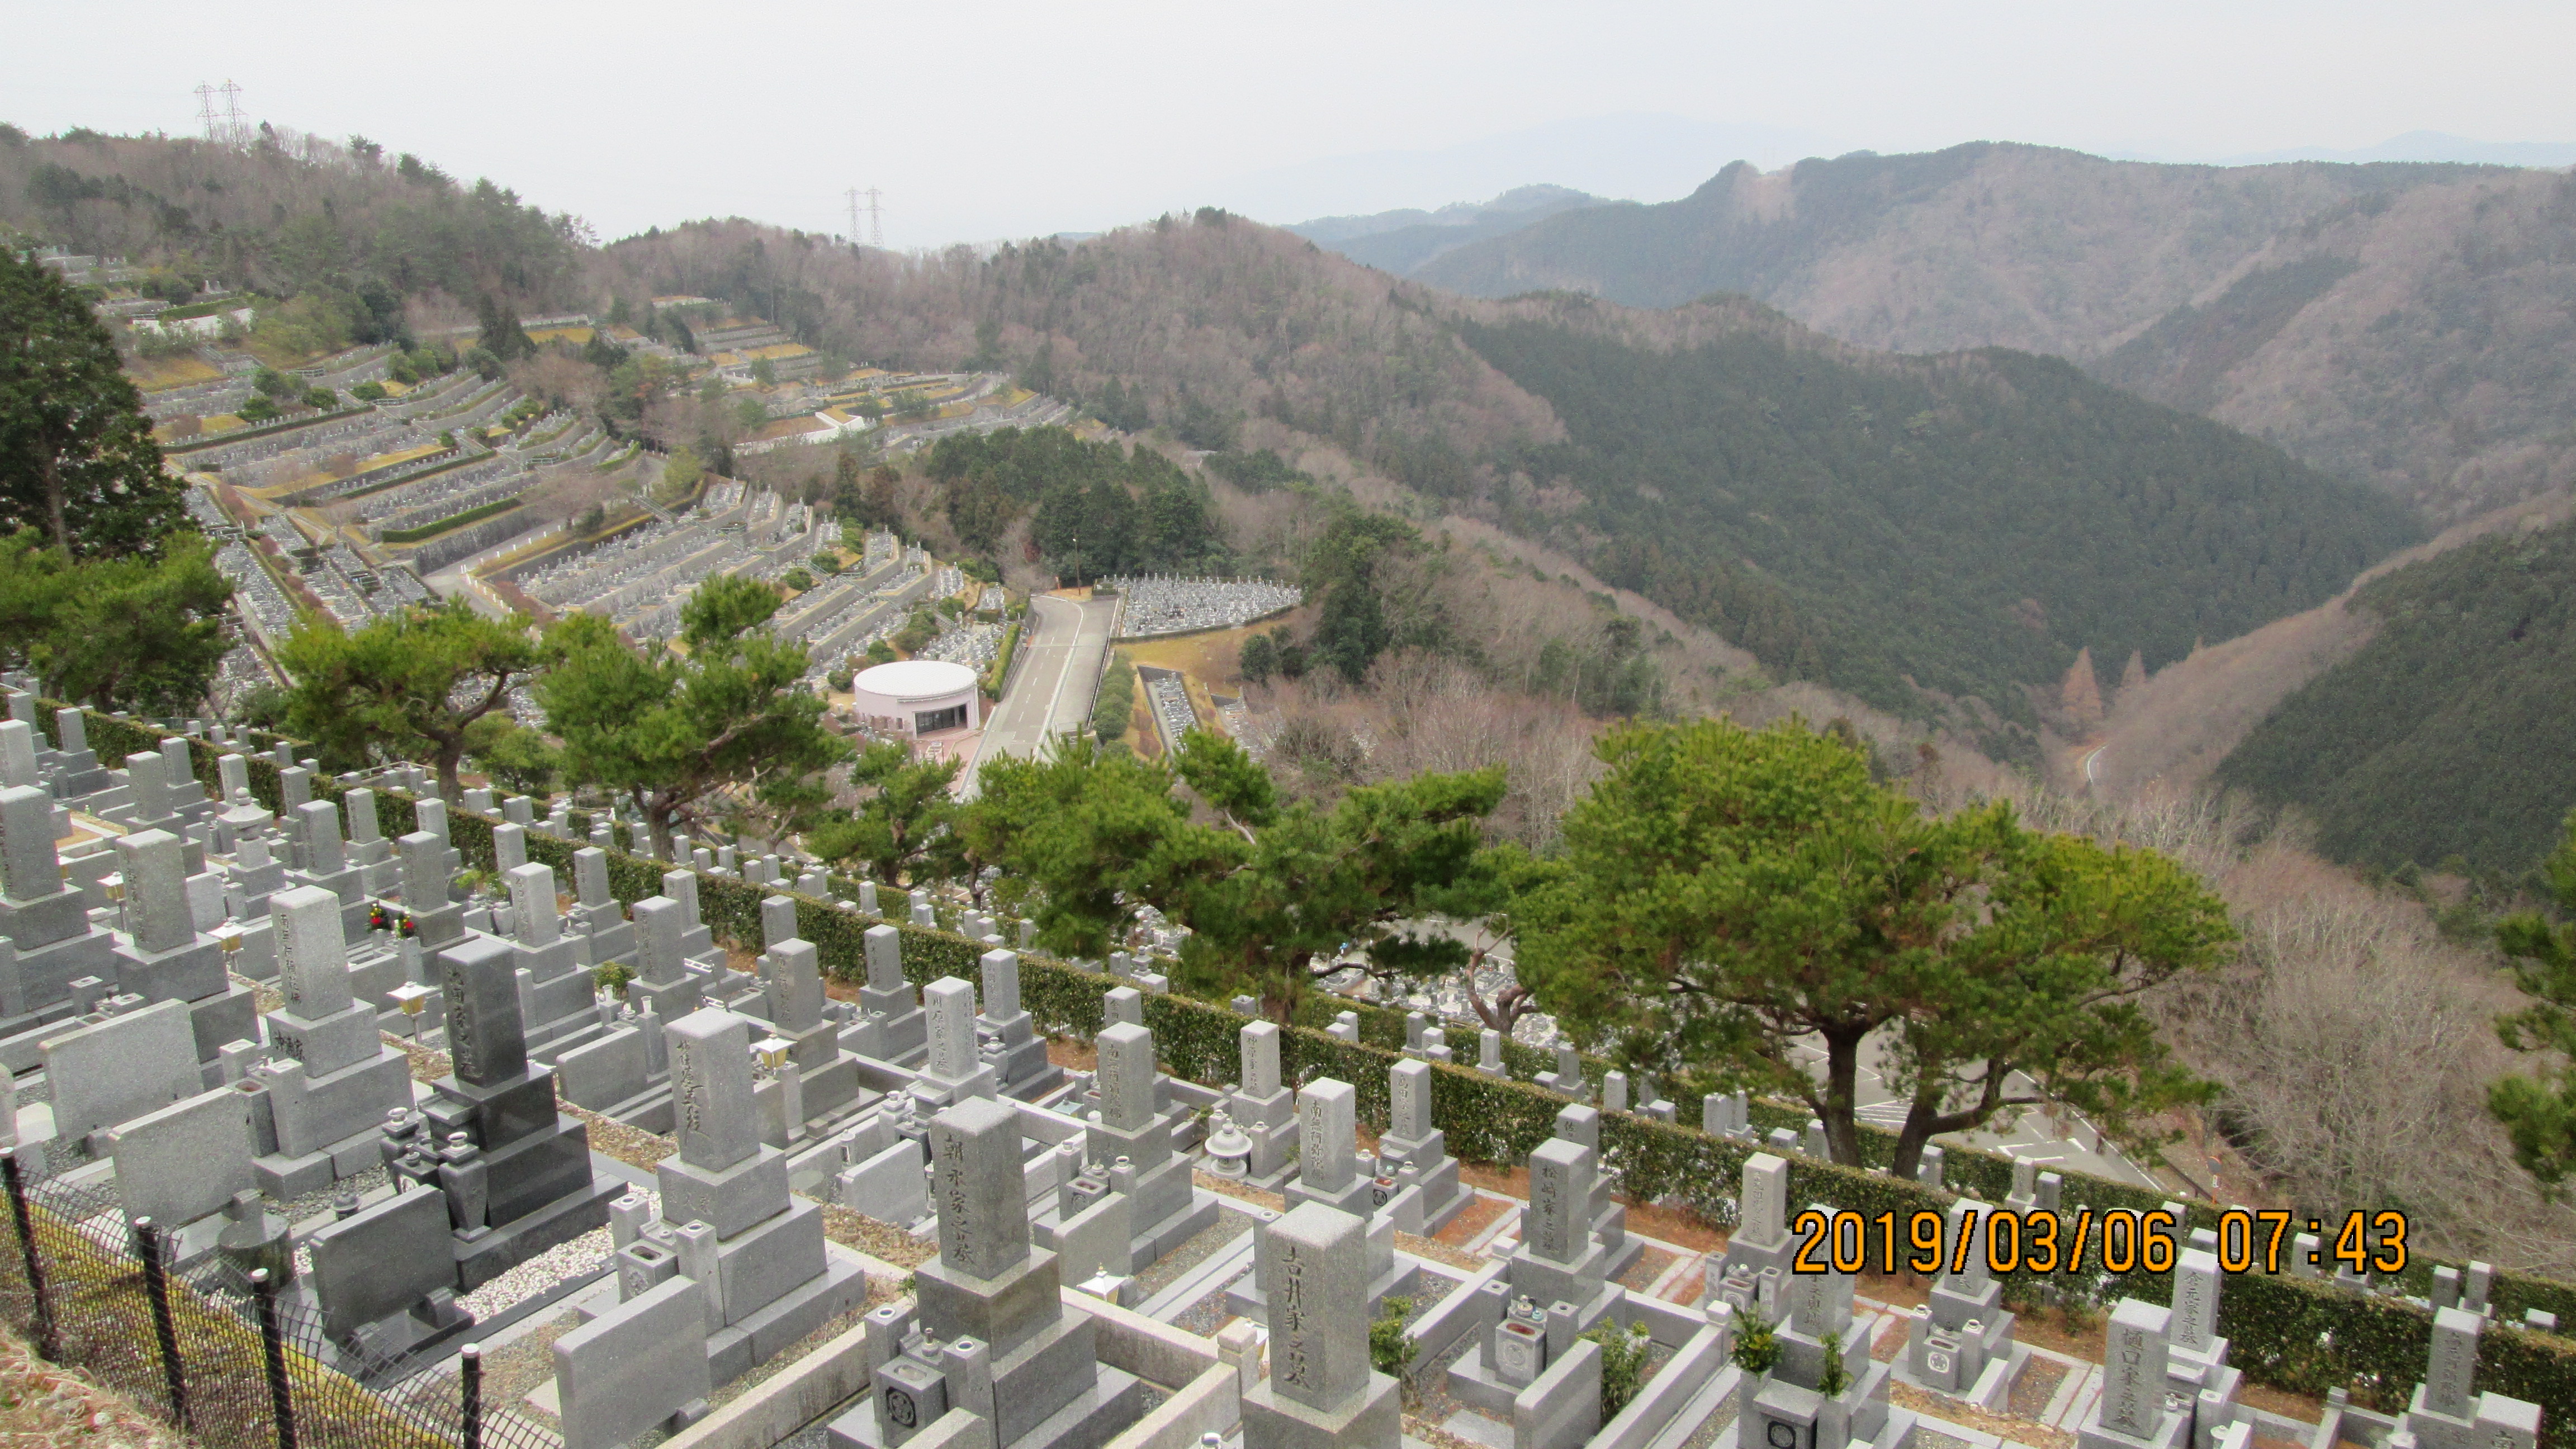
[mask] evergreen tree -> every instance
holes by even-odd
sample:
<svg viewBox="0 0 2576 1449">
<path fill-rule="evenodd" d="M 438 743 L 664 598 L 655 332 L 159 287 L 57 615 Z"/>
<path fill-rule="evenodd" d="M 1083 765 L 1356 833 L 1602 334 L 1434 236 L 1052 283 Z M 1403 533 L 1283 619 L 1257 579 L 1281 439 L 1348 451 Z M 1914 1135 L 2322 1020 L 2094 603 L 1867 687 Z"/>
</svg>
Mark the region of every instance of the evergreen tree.
<svg viewBox="0 0 2576 1449">
<path fill-rule="evenodd" d="M 1713 720 L 1614 731 L 1597 748 L 1609 771 L 1564 820 L 1565 850 L 1521 890 L 1514 908 L 1519 979 L 1576 1039 L 1613 1044 L 1631 1061 L 1666 1071 L 1695 1068 L 1801 1101 L 1823 1122 L 1835 1161 L 1861 1165 L 1856 1077 L 1863 1041 L 1885 1033 L 1880 1075 L 1905 1105 L 1890 1173 L 1908 1179 L 1932 1136 L 1980 1127 L 2005 1108 L 2054 1101 L 2073 1104 L 2113 1129 L 2210 1091 L 2173 1065 L 2138 998 L 2180 972 L 2210 969 L 2234 936 L 2223 904 L 2167 857 L 2025 830 L 2006 805 L 1932 819 L 1909 797 L 1873 784 L 1864 758 L 1843 743 L 1793 720 L 1759 734 Z M 1826 1056 L 1821 1082 L 1800 1054 L 1812 1041 Z"/>
<path fill-rule="evenodd" d="M 514 311 L 505 307 L 492 294 L 486 293 L 478 299 L 478 345 L 504 363 L 533 355 L 538 349 L 522 327 Z"/>
<path fill-rule="evenodd" d="M 754 579 L 722 575 L 705 581 L 683 605 L 681 639 L 686 655 L 665 648 L 645 655 L 629 647 L 606 618 L 578 612 L 553 625 L 547 636 L 548 651 L 559 661 L 536 685 L 550 727 L 564 740 L 565 773 L 573 782 L 597 784 L 627 795 L 645 816 L 655 851 L 667 851 L 671 830 L 730 792 L 794 791 L 808 778 L 847 757 L 847 747 L 821 725 L 826 702 L 800 688 L 809 657 L 801 645 L 778 639 L 767 626 L 782 602 L 773 588 Z"/>
<path fill-rule="evenodd" d="M 280 652 L 280 661 L 296 682 L 285 709 L 289 731 L 318 743 L 337 768 L 349 768 L 381 760 L 425 757 L 436 769 L 444 796 L 457 798 L 462 757 L 496 746 L 514 727 L 503 707 L 512 689 L 528 683 L 543 662 L 525 616 L 490 620 L 459 599 L 444 604 L 373 620 L 352 634 L 318 617 L 297 629 Z"/>
<path fill-rule="evenodd" d="M 139 554 L 73 559 L 45 544 L 34 529 L 0 539 L 0 660 L 35 673 L 45 694 L 102 709 L 140 709 L 173 714 L 198 710 L 230 644 L 224 630 L 224 610 L 233 588 L 213 566 L 210 543 L 191 531 L 165 535 L 157 557 Z"/>
<path fill-rule="evenodd" d="M 2500 949 L 2513 961 L 2517 985 L 2535 1002 L 2521 1011 L 2498 1019 L 2498 1033 L 2506 1046 L 2517 1051 L 2547 1054 L 2536 1076 L 2509 1076 L 2489 1087 L 2489 1112 L 2508 1129 L 2518 1163 L 2554 1196 L 2576 1162 L 2576 925 L 2552 922 L 2536 913 L 2523 913 L 2501 922 L 2496 933 Z M 2561 909 L 2576 913 L 2576 811 L 2565 820 L 2561 842 L 2543 867 Z"/>
<path fill-rule="evenodd" d="M 37 527 L 63 554 L 82 557 L 148 550 L 182 521 L 181 483 L 167 476 L 137 389 L 124 374 L 112 340 L 80 292 L 27 254 L 0 255 L 0 531 Z"/>
</svg>

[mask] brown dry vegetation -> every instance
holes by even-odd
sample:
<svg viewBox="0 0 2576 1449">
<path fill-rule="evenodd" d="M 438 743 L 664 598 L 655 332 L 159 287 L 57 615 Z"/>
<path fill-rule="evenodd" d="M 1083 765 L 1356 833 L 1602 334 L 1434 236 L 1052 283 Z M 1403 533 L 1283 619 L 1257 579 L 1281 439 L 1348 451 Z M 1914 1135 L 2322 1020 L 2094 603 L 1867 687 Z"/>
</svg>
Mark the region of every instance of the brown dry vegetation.
<svg viewBox="0 0 2576 1449">
<path fill-rule="evenodd" d="M 2521 1002 L 2491 949 L 2446 942 L 2421 903 L 2371 886 L 2305 850 L 2294 828 L 2277 828 L 2203 795 L 2148 790 L 2118 801 L 2025 788 L 2016 795 L 2032 824 L 2165 851 L 2195 870 L 2226 900 L 2245 942 L 2235 958 L 2215 973 L 2178 982 L 2150 1000 L 2152 1009 L 2183 1062 L 2223 1087 L 2215 1118 L 2275 1201 L 2294 1202 L 2304 1211 L 2397 1207 L 2410 1214 L 2410 1242 L 2422 1249 L 2561 1277 L 2576 1269 L 2576 1208 L 2543 1200 L 2484 1106 L 2487 1084 L 2526 1065 L 2497 1041 L 2492 1020 Z M 1974 797 L 1944 790 L 1932 802 L 1946 807 Z"/>
</svg>

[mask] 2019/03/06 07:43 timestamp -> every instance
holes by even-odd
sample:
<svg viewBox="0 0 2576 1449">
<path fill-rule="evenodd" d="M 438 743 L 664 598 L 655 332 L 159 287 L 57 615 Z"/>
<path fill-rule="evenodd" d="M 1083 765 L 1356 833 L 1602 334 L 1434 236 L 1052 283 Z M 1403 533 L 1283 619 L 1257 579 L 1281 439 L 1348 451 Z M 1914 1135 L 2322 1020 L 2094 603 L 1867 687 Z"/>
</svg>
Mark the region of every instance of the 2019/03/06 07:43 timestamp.
<svg viewBox="0 0 2576 1449">
<path fill-rule="evenodd" d="M 1902 1219 L 1892 1210 L 1869 1217 L 1849 1210 L 1830 1213 L 1812 1208 L 1792 1219 L 1791 1232 L 1801 1240 L 1792 1260 L 1793 1273 L 1964 1272 L 1973 1252 L 1983 1252 L 1985 1269 L 1994 1273 L 2053 1272 L 2089 1261 L 2111 1273 L 2171 1271 L 2181 1248 L 2180 1226 L 2171 1211 L 1988 1211 L 1980 1217 L 1986 1231 L 1958 1230 L 1945 1215 L 1924 1209 Z M 2342 1218 L 2330 1246 L 2321 1236 L 2329 1222 L 2309 1217 L 2300 1232 L 2319 1235 L 2314 1250 L 2302 1250 L 2292 1229 L 2299 1220 L 2291 1211 L 2231 1209 L 2219 1214 L 2215 1255 L 2224 1273 L 2283 1272 L 2303 1253 L 2310 1268 L 2348 1267 L 2352 1272 L 2400 1273 L 2407 1262 L 2407 1221 L 2402 1211 L 2350 1212 Z"/>
</svg>

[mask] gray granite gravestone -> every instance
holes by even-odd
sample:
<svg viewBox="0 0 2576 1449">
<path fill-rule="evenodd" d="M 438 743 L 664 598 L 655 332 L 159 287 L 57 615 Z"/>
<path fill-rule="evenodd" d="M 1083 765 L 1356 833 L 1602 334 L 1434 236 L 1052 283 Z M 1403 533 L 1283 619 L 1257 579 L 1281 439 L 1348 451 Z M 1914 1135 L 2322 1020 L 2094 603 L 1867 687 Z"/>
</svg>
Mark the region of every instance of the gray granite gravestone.
<svg viewBox="0 0 2576 1449">
<path fill-rule="evenodd" d="M 253 1186 L 250 1096 L 228 1085 L 209 1090 L 121 1123 L 104 1134 L 115 1163 L 117 1193 L 129 1219 L 147 1216 L 171 1231 L 222 1210 L 236 1193 Z"/>
<path fill-rule="evenodd" d="M 1007 950 L 984 951 L 979 962 L 983 991 L 979 1027 L 994 1040 L 986 1056 L 995 1073 L 996 1089 L 1005 1095 L 1028 1100 L 1039 1096 L 1061 1084 L 1065 1072 L 1048 1060 L 1045 1040 L 1035 1034 L 1033 1019 L 1020 1003 L 1018 953 Z"/>
<path fill-rule="evenodd" d="M 842 1033 L 843 1047 L 864 1056 L 906 1067 L 919 1066 L 927 1055 L 928 1021 L 901 967 L 899 929 L 882 923 L 865 929 L 862 936 L 867 976 L 860 992 L 860 1022 Z"/>
<path fill-rule="evenodd" d="M 83 891 L 65 882 L 55 847 L 52 798 L 35 787 L 0 788 L 0 934 L 14 945 L 14 977 L 0 979 L 0 1037 L 14 1037 L 67 1014 L 70 981 L 112 973 L 111 936 L 90 926 Z M 19 1070 L 34 1063 L 32 1051 L 12 1051 L 8 1065 Z"/>
<path fill-rule="evenodd" d="M 2114 1308 L 2107 1323 L 2102 1394 L 2077 1432 L 2081 1449 L 2139 1449 L 2139 1445 L 2174 1449 L 2189 1438 L 2190 1415 L 2167 1408 L 2166 1385 L 2169 1350 L 2170 1309 L 2132 1299 L 2122 1299 Z"/>
<path fill-rule="evenodd" d="M 421 1108 L 441 1144 L 454 1132 L 467 1133 L 482 1189 L 465 1197 L 450 1194 L 458 1218 L 459 1286 L 467 1292 L 525 1259 L 605 1223 L 608 1201 L 622 1191 L 614 1180 L 594 1176 L 585 1125 L 556 1111 L 553 1075 L 529 1062 L 511 946 L 491 937 L 470 937 L 436 953 L 438 983 L 445 999 L 448 1045 L 453 1071 L 433 1084 L 437 1097 Z"/>
<path fill-rule="evenodd" d="M 112 947 L 120 990 L 150 1002 L 186 1002 L 199 1062 L 212 1063 L 225 1043 L 254 1037 L 256 1002 L 251 989 L 230 983 L 221 942 L 198 931 L 189 898 L 183 842 L 166 831 L 146 830 L 124 836 L 115 843 L 125 884 L 124 917 L 128 933 Z"/>
<path fill-rule="evenodd" d="M 908 1089 L 925 1109 L 933 1110 L 965 1098 L 994 1095 L 997 1089 L 995 1068 L 978 1052 L 973 987 L 955 977 L 943 977 L 923 989 L 922 997 L 926 1028 L 926 1057 L 919 1076 Z"/>
<path fill-rule="evenodd" d="M 679 1251 L 681 1273 L 697 1281 L 706 1296 L 706 1348 L 714 1381 L 722 1385 L 865 1297 L 864 1277 L 855 1262 L 827 1254 L 819 1204 L 789 1194 L 786 1156 L 762 1142 L 752 1058 L 752 1019 L 720 1008 L 705 1008 L 666 1027 L 677 1154 L 656 1166 L 662 1237 L 678 1251 L 699 1227 L 707 1233 L 698 1252 Z"/>
<path fill-rule="evenodd" d="M 920 1339 L 880 1370 L 880 1381 L 905 1385 L 942 1405 L 991 1420 L 997 1445 L 1101 1444 L 1138 1416 L 1143 1392 L 1140 1380 L 1098 1363 L 1093 1315 L 1064 1302 L 1056 1254 L 1030 1245 L 1017 1110 L 1006 1102 L 978 1096 L 941 1110 L 928 1130 L 941 1255 L 915 1270 Z M 876 1402 L 833 1421 L 832 1440 L 880 1449 L 911 1437 L 905 1414 L 922 1402 L 907 1395 L 899 1405 L 881 1393 Z"/>
<path fill-rule="evenodd" d="M 1433 1064 L 1410 1058 L 1389 1066 L 1391 1112 L 1389 1124 L 1378 1145 L 1379 1177 L 1393 1179 L 1399 1166 L 1411 1165 L 1421 1190 L 1423 1223 L 1419 1231 L 1426 1235 L 1438 1232 L 1473 1200 L 1473 1191 L 1459 1180 L 1459 1163 L 1445 1152 L 1445 1133 L 1432 1125 Z"/>
<path fill-rule="evenodd" d="M 1369 1210 L 1373 1178 L 1358 1171 L 1355 1128 L 1356 1091 L 1350 1084 L 1326 1078 L 1308 1084 L 1297 1096 L 1301 1153 L 1297 1175 L 1286 1184 L 1285 1197 L 1290 1206 L 1314 1200 L 1364 1218 Z"/>
<path fill-rule="evenodd" d="M 1241 1396 L 1244 1449 L 1395 1449 L 1401 1434 L 1400 1385 L 1371 1367 L 1368 1251 L 1363 1220 L 1319 1202 L 1308 1201 L 1258 1229 L 1256 1247 L 1267 1284 L 1271 1373 Z"/>
<path fill-rule="evenodd" d="M 1239 1030 L 1239 1084 L 1227 1099 L 1230 1116 L 1251 1141 L 1252 1150 L 1246 1161 L 1247 1179 L 1266 1186 L 1274 1184 L 1283 1176 L 1298 1139 L 1298 1117 L 1295 1094 L 1282 1084 L 1278 1027 L 1268 1021 L 1254 1021 Z"/>
<path fill-rule="evenodd" d="M 1157 1103 L 1155 1043 L 1152 1033 L 1142 1026 L 1119 1023 L 1105 1027 L 1094 1040 L 1098 1056 L 1099 1119 L 1086 1128 L 1087 1157 L 1104 1165 L 1126 1160 L 1125 1174 L 1111 1173 L 1128 1199 L 1128 1239 L 1124 1249 L 1129 1271 L 1141 1271 L 1217 1221 L 1218 1206 L 1213 1194 L 1193 1186 L 1190 1160 L 1171 1146 L 1170 1124 Z"/>
<path fill-rule="evenodd" d="M 269 1062 L 254 1073 L 266 1096 L 276 1151 L 262 1154 L 257 1166 L 263 1192 L 289 1201 L 379 1163 L 377 1144 L 387 1112 L 411 1106 L 411 1080 L 406 1056 L 382 1043 L 373 1007 L 353 997 L 338 902 L 329 892 L 308 885 L 272 895 L 269 912 L 278 952 L 281 1007 L 266 1016 Z"/>
</svg>

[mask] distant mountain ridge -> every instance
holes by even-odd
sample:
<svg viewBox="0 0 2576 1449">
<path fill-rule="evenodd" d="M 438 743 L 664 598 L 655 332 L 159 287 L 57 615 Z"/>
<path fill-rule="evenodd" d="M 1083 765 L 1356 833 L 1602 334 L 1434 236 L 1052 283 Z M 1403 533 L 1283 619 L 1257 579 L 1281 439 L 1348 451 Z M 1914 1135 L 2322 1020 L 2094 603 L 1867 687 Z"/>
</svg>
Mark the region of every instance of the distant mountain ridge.
<svg viewBox="0 0 2576 1449">
<path fill-rule="evenodd" d="M 2399 162 L 2231 167 L 2112 161 L 2072 151 L 1977 142 L 1932 153 L 1811 160 L 1769 175 L 1739 162 L 1679 202 L 1577 209 L 1431 258 L 1414 275 L 1435 286 L 1488 298 L 1541 290 L 1581 291 L 1639 307 L 1670 307 L 1713 292 L 1743 292 L 1843 340 L 1906 353 L 2000 345 L 2069 357 L 2123 386 L 2275 440 L 2310 464 L 2369 481 L 2448 522 L 2576 478 L 2576 370 L 2562 365 L 2576 335 L 2576 176 L 2521 167 Z"/>
<path fill-rule="evenodd" d="M 2216 165 L 2252 165 L 2304 160 L 2349 163 L 2391 161 L 2414 162 L 2449 162 L 2526 167 L 2561 168 L 2576 164 L 2576 142 L 2489 142 L 2428 130 L 2408 132 L 2372 146 L 2348 149 L 2317 147 L 2292 148 L 2218 158 Z"/>
<path fill-rule="evenodd" d="M 1562 212 L 1606 204 L 1603 199 L 1566 187 L 1539 184 L 1514 188 L 1485 203 L 1453 203 L 1432 211 L 1404 209 L 1367 215 L 1320 218 L 1285 228 L 1362 264 L 1406 276 L 1433 258 L 1471 243 L 1509 234 Z"/>
</svg>

